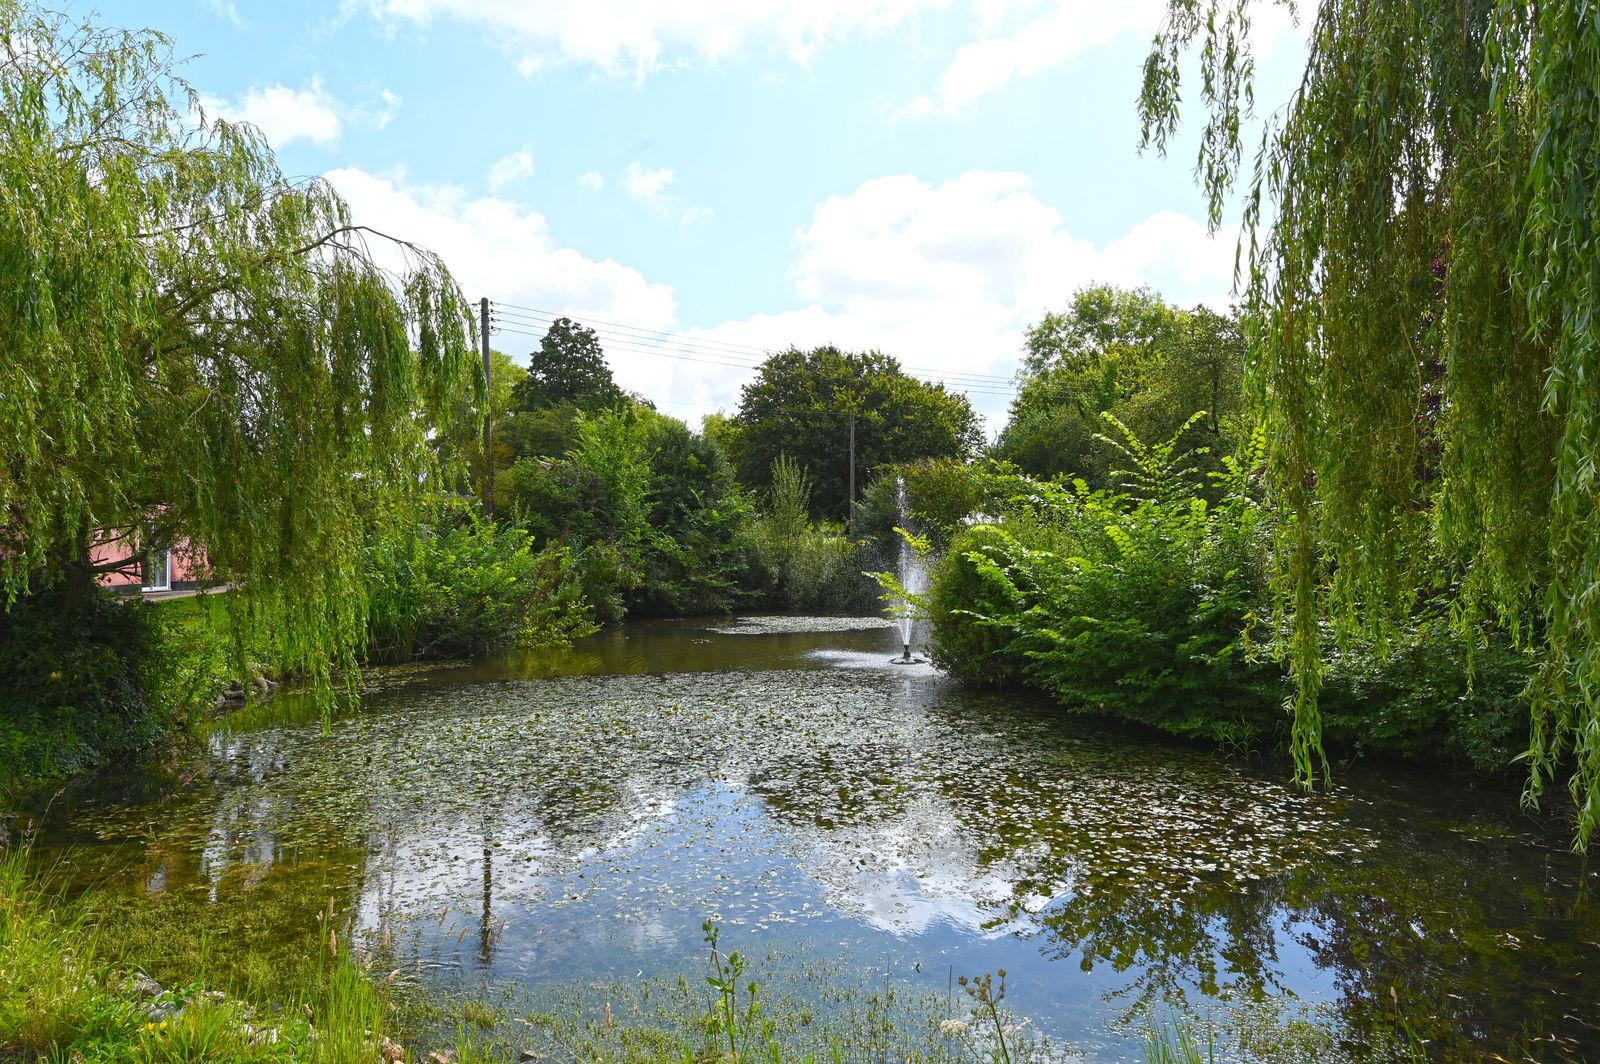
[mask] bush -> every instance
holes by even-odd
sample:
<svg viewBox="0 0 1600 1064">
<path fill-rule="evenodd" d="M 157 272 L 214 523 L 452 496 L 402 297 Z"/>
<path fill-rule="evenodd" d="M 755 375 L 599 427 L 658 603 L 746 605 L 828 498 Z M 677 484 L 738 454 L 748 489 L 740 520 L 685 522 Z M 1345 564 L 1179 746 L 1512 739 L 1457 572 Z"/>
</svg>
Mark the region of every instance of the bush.
<svg viewBox="0 0 1600 1064">
<path fill-rule="evenodd" d="M 712 439 L 692 433 L 681 420 L 653 414 L 645 419 L 644 446 L 649 458 L 648 523 L 640 558 L 641 582 L 627 597 L 628 614 L 681 615 L 728 612 L 770 584 L 744 528 L 751 508 L 738 490 L 722 450 Z"/>
<path fill-rule="evenodd" d="M 878 586 L 864 572 L 871 545 L 852 541 L 838 525 L 823 524 L 794 531 L 763 516 L 752 519 L 745 532 L 747 566 L 742 580 L 749 604 L 779 610 L 828 614 L 870 614 L 880 611 Z"/>
<path fill-rule="evenodd" d="M 1503 771 L 1529 747 L 1529 709 L 1523 694 L 1536 668 L 1533 658 L 1501 637 L 1476 648 L 1440 618 L 1429 618 L 1411 627 L 1386 651 L 1365 644 L 1331 654 L 1320 697 L 1325 742 L 1333 749 L 1361 755 L 1383 755 L 1438 762 L 1485 772 Z"/>
<path fill-rule="evenodd" d="M 867 488 L 855 510 L 855 535 L 875 542 L 887 558 L 897 554 L 899 541 L 894 529 L 902 526 L 927 538 L 935 552 L 944 553 L 972 516 L 995 503 L 993 470 L 954 459 L 929 459 L 883 467 Z M 900 513 L 899 484 L 903 481 L 905 488 L 905 514 Z"/>
<path fill-rule="evenodd" d="M 1009 477 L 1013 493 L 1005 522 L 964 532 L 937 572 L 933 591 L 923 602 L 932 616 L 935 660 L 960 677 L 992 683 L 1019 679 L 1050 694 L 1071 710 L 1112 716 L 1182 735 L 1241 745 L 1262 739 L 1276 741 L 1281 727 L 1282 668 L 1252 658 L 1243 634 L 1265 588 L 1257 510 L 1246 494 L 1241 463 L 1230 461 L 1226 490 L 1215 508 L 1199 497 L 1175 442 L 1147 448 L 1124 430 L 1123 454 L 1131 463 L 1128 493 L 1091 491 L 1080 481 L 1069 489 Z"/>
<path fill-rule="evenodd" d="M 79 771 L 118 753 L 147 745 L 169 732 L 171 723 L 148 698 L 143 668 L 158 637 L 148 606 L 139 600 L 120 599 L 96 588 L 81 589 L 77 595 L 58 585 L 33 590 L 0 613 L 0 794 L 38 778 Z"/>
<path fill-rule="evenodd" d="M 1019 545 L 1024 550 L 1047 550 L 1058 542 L 1048 526 L 1035 522 L 1015 521 L 1003 532 L 994 526 L 978 525 L 960 533 L 934 568 L 923 611 L 932 622 L 930 656 L 933 662 L 949 673 L 968 682 L 991 686 L 1007 686 L 1025 681 L 1025 659 L 1011 648 L 1017 633 L 999 625 L 979 623 L 978 616 L 993 616 L 1009 607 L 1000 586 L 974 563 L 973 557 L 987 557 L 1008 568 Z"/>
<path fill-rule="evenodd" d="M 504 647 L 560 644 L 594 629 L 582 596 L 581 578 L 564 547 L 556 543 L 537 550 L 528 531 L 487 522 L 463 505 L 444 510 L 433 525 L 406 533 L 391 533 L 375 538 L 366 549 L 371 591 L 369 607 L 369 655 L 376 660 L 395 661 L 431 657 L 473 657 Z"/>
<path fill-rule="evenodd" d="M 773 574 L 772 588 L 764 604 L 780 609 L 832 613 L 877 612 L 879 595 L 875 582 L 864 573 L 866 548 L 854 542 L 836 525 L 811 523 L 809 516 L 810 480 L 793 460 L 783 456 L 773 463 L 773 485 L 768 495 L 766 512 L 752 522 L 749 534 L 757 567 Z"/>
<path fill-rule="evenodd" d="M 596 621 L 618 621 L 625 613 L 625 596 L 640 585 L 642 555 L 650 533 L 646 500 L 650 471 L 645 445 L 644 422 L 655 415 L 641 409 L 631 408 L 605 412 L 592 417 L 578 414 L 574 422 L 574 443 L 564 459 L 520 458 L 505 477 L 505 495 L 517 520 L 541 547 L 566 549 L 575 584 Z"/>
</svg>

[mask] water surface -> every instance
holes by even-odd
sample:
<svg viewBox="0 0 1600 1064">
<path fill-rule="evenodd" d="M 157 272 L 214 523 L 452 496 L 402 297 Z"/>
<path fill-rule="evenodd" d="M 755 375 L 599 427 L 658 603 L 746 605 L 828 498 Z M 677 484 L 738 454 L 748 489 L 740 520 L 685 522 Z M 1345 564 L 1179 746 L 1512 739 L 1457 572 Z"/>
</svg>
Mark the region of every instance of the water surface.
<svg viewBox="0 0 1600 1064">
<path fill-rule="evenodd" d="M 1600 919 L 1587 893 L 1595 873 L 1566 851 L 1565 825 L 1520 814 L 1512 792 L 1468 790 L 1460 781 L 1369 777 L 1309 795 L 1285 785 L 1281 766 L 1233 764 L 1210 754 L 1082 725 L 1036 699 L 965 691 L 928 666 L 891 666 L 899 631 L 885 621 L 782 619 L 632 624 L 601 633 L 562 653 L 515 656 L 480 666 L 399 670 L 379 675 L 361 708 L 323 727 L 291 699 L 219 727 L 200 750 L 165 764 L 105 773 L 53 802 L 40 848 L 102 894 L 111 920 L 182 927 L 204 953 L 261 965 L 291 963 L 328 904 L 427 981 L 541 991 L 693 971 L 707 917 L 721 924 L 724 942 L 797 969 L 824 966 L 850 980 L 944 993 L 953 976 L 1007 969 L 1008 1006 L 1083 1060 L 1142 1060 L 1139 1026 L 1167 1016 L 1253 1031 L 1236 1051 L 1269 1054 L 1271 1038 L 1310 1024 L 1332 1054 L 1382 1058 L 1400 1019 L 1440 1059 L 1600 1060 Z"/>
</svg>

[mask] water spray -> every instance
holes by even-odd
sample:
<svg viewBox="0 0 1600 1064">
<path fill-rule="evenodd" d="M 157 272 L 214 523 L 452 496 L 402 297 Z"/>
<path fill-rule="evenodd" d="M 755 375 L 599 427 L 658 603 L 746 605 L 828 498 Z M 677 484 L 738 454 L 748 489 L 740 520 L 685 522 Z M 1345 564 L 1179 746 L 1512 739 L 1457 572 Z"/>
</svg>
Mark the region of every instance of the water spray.
<svg viewBox="0 0 1600 1064">
<path fill-rule="evenodd" d="M 889 663 L 904 665 L 924 663 L 925 659 L 914 656 L 911 650 L 911 642 L 913 627 L 909 596 L 921 593 L 927 585 L 927 575 L 922 561 L 906 538 L 902 537 L 900 545 L 898 573 L 901 587 L 908 597 L 902 597 L 900 605 L 899 628 L 902 639 L 903 653 L 901 657 L 890 659 Z M 896 504 L 899 526 L 903 528 L 909 525 L 908 514 L 909 506 L 904 476 L 896 478 Z"/>
<path fill-rule="evenodd" d="M 903 655 L 897 658 L 889 659 L 889 663 L 894 664 L 907 665 L 924 663 L 925 659 L 912 655 L 911 647 L 908 641 L 903 644 Z"/>
</svg>

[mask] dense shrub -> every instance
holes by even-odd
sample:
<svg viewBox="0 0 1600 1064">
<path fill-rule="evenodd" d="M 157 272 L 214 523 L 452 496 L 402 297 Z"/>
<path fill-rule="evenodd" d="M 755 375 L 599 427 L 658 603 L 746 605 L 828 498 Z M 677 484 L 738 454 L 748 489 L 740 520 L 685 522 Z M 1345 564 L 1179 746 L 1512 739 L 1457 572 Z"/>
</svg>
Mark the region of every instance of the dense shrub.
<svg viewBox="0 0 1600 1064">
<path fill-rule="evenodd" d="M 1276 738 L 1280 725 L 1281 669 L 1251 656 L 1243 633 L 1264 589 L 1256 508 L 1247 495 L 1240 464 L 1232 462 L 1221 502 L 1213 507 L 1200 497 L 1174 442 L 1149 448 L 1128 435 L 1121 447 L 1131 465 L 1126 492 L 1091 491 L 1080 482 L 1067 489 L 1015 478 L 1006 520 L 962 534 L 936 574 L 935 587 L 924 603 L 932 611 L 936 660 L 958 676 L 990 683 L 1018 679 L 1049 693 L 1071 710 L 1113 716 L 1181 735 L 1238 744 Z"/>
<path fill-rule="evenodd" d="M 1264 592 L 1262 515 L 1244 491 L 1243 463 L 1227 460 L 1207 503 L 1188 477 L 1173 444 L 1147 448 L 1129 436 L 1123 454 L 1133 468 L 1126 492 L 1108 492 L 989 474 L 990 489 L 1007 495 L 1000 522 L 963 529 L 935 568 L 932 586 L 919 605 L 933 622 L 932 658 L 957 677 L 989 685 L 1022 684 L 1047 692 L 1070 710 L 1105 715 L 1231 746 L 1282 746 L 1288 721 L 1279 704 L 1287 690 L 1282 664 L 1246 643 Z M 1421 614 L 1383 649 L 1369 644 L 1330 648 L 1321 699 L 1329 748 L 1355 756 L 1389 756 L 1485 771 L 1501 770 L 1528 746 L 1528 711 L 1523 695 L 1534 663 L 1504 640 L 1471 647 L 1441 619 Z"/>
<path fill-rule="evenodd" d="M 749 530 L 757 566 L 773 574 L 773 584 L 756 604 L 781 610 L 827 614 L 869 614 L 879 612 L 879 588 L 864 572 L 872 567 L 871 545 L 852 541 L 838 525 L 821 524 L 793 533 L 776 529 L 766 519 L 757 519 Z"/>
<path fill-rule="evenodd" d="M 924 607 L 932 624 L 930 656 L 934 663 L 960 679 L 984 685 L 1005 686 L 1025 681 L 1025 658 L 1011 647 L 1018 633 L 1005 626 L 979 622 L 979 616 L 991 616 L 1006 606 L 1000 586 L 971 560 L 980 555 L 1008 567 L 1013 552 L 1020 550 L 1047 550 L 1058 543 L 1050 528 L 1036 521 L 1012 521 L 1004 532 L 992 525 L 977 525 L 960 533 L 934 568 Z"/>
<path fill-rule="evenodd" d="M 1445 763 L 1485 772 L 1502 771 L 1528 749 L 1530 716 L 1524 693 L 1536 666 L 1530 654 L 1515 649 L 1504 639 L 1473 647 L 1443 619 L 1429 618 L 1409 628 L 1384 652 L 1362 645 L 1331 653 L 1321 695 L 1324 736 L 1330 750 L 1358 755 L 1374 754 Z"/>
<path fill-rule="evenodd" d="M 628 595 L 629 614 L 684 615 L 728 612 L 770 588 L 772 577 L 761 565 L 745 528 L 750 508 L 737 486 L 722 450 L 712 439 L 692 433 L 682 421 L 654 414 L 645 419 L 643 443 L 648 459 L 647 530 L 641 547 L 641 583 Z"/>
<path fill-rule="evenodd" d="M 371 593 L 369 607 L 369 655 L 377 660 L 394 661 L 425 657 L 471 657 L 504 647 L 561 643 L 593 630 L 578 576 L 565 548 L 557 544 L 538 549 L 527 531 L 486 522 L 467 508 L 447 509 L 433 525 L 407 533 L 391 533 L 368 544 L 367 558 Z"/>
<path fill-rule="evenodd" d="M 514 518 L 540 546 L 565 548 L 579 593 L 595 620 L 603 623 L 618 620 L 625 614 L 626 596 L 641 584 L 643 553 L 650 535 L 647 500 L 651 476 L 643 423 L 657 416 L 641 408 L 624 408 L 590 416 L 575 415 L 572 448 L 561 458 L 520 457 L 504 479 L 504 497 Z"/>
<path fill-rule="evenodd" d="M 778 609 L 837 614 L 875 612 L 879 595 L 876 583 L 864 573 L 870 545 L 852 541 L 840 526 L 813 522 L 809 519 L 811 482 L 797 463 L 784 456 L 773 463 L 772 485 L 767 494 L 764 511 L 750 522 L 748 533 L 754 567 L 771 574 L 770 588 L 759 604 Z"/>
<path fill-rule="evenodd" d="M 942 553 L 965 527 L 972 516 L 986 511 L 995 503 L 996 467 L 983 462 L 976 466 L 954 459 L 931 459 L 883 467 L 867 488 L 855 510 L 854 534 L 879 544 L 884 555 L 891 558 L 898 550 L 896 527 L 904 527 L 928 539 L 933 550 Z M 904 514 L 901 510 L 900 484 L 904 482 Z"/>
<path fill-rule="evenodd" d="M 59 586 L 38 588 L 0 611 L 0 795 L 33 778 L 81 770 L 117 753 L 146 745 L 165 734 L 170 723 L 147 698 L 144 669 L 157 639 L 149 608 L 141 601 L 120 599 L 91 588 L 75 596 Z"/>
</svg>

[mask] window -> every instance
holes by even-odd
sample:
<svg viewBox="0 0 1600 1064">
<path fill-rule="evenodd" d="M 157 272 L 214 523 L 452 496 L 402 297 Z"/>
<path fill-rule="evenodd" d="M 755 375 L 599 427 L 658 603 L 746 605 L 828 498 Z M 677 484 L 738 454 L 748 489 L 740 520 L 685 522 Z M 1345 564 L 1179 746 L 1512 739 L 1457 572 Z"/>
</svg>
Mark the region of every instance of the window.
<svg viewBox="0 0 1600 1064">
<path fill-rule="evenodd" d="M 171 589 L 171 553 L 170 548 L 163 547 L 149 550 L 143 556 L 143 591 L 165 591 Z"/>
</svg>

